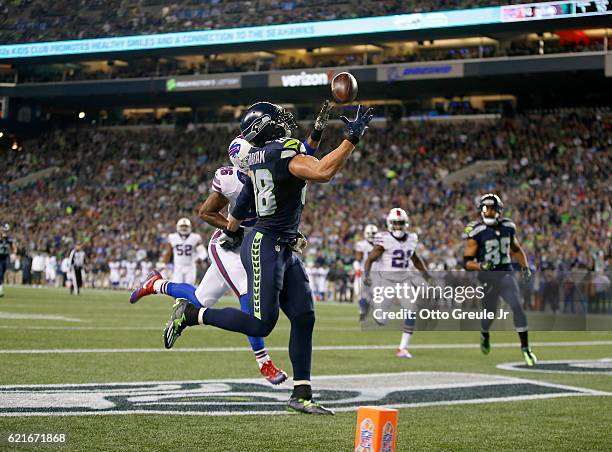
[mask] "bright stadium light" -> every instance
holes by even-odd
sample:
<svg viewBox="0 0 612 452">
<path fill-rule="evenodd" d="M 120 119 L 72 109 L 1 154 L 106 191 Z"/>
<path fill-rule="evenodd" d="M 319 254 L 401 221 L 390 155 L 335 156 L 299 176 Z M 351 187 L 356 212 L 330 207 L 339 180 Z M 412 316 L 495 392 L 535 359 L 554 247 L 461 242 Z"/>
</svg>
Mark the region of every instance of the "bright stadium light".
<svg viewBox="0 0 612 452">
<path fill-rule="evenodd" d="M 16 150 L 18 149 L 18 145 L 17 142 L 13 142 L 12 146 L 11 147 L 12 150 Z"/>
<path fill-rule="evenodd" d="M 0 131 L 0 137 L 1 139 L 4 135 L 4 133 Z"/>
<path fill-rule="evenodd" d="M 85 116 L 85 112 L 81 111 L 80 113 L 79 111 L 78 118 L 80 119 L 84 119 L 86 115 Z"/>
</svg>

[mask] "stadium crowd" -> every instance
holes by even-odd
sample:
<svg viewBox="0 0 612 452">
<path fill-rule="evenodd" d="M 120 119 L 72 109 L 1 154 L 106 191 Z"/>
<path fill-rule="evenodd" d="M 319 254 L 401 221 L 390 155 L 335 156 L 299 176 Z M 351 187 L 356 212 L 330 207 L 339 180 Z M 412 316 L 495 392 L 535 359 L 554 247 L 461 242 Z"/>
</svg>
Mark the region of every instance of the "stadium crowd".
<svg viewBox="0 0 612 452">
<path fill-rule="evenodd" d="M 560 53 L 601 52 L 605 49 L 602 39 L 585 39 L 585 41 L 569 42 L 558 40 L 542 41 L 541 47 L 538 41 L 514 41 L 500 45 L 489 44 L 480 46 L 476 45 L 459 47 L 422 47 L 394 50 L 382 49 L 377 53 L 371 53 L 364 57 L 364 53 L 314 57 L 310 55 L 308 60 L 297 57 L 283 58 L 276 56 L 263 57 L 259 58 L 253 55 L 215 55 L 205 56 L 201 59 L 185 60 L 170 58 L 149 58 L 129 61 L 126 65 L 111 65 L 104 68 L 93 70 L 86 65 L 82 66 L 77 64 L 28 66 L 23 68 L 14 68 L 8 72 L 0 72 L 0 81 L 24 83 L 140 78 L 262 71 L 384 64 L 406 63 L 430 61 L 457 60 L 556 54 Z"/>
<path fill-rule="evenodd" d="M 612 269 L 611 202 L 609 176 L 612 170 L 612 111 L 604 109 L 569 109 L 550 111 L 534 111 L 494 120 L 450 121 L 390 121 L 373 126 L 338 177 L 328 184 L 310 184 L 301 227 L 310 242 L 305 259 L 311 271 L 323 271 L 342 298 L 349 284 L 354 245 L 366 223 L 373 223 L 384 229 L 384 217 L 391 207 L 400 206 L 409 212 L 411 229 L 420 235 L 420 254 L 432 269 L 460 268 L 465 223 L 480 218 L 474 203 L 483 192 L 499 192 L 506 205 L 505 214 L 516 222 L 520 239 L 535 269 L 566 270 L 608 270 Z M 178 217 L 190 216 L 197 231 L 208 237 L 213 230 L 196 218 L 195 210 L 208 194 L 215 168 L 228 164 L 225 148 L 237 132 L 233 124 L 201 127 L 190 125 L 185 129 L 137 128 L 85 128 L 53 131 L 33 141 L 23 143 L 23 151 L 1 150 L 6 169 L 0 190 L 1 223 L 9 222 L 24 262 L 38 254 L 56 256 L 56 266 L 75 241 L 84 245 L 88 255 L 90 273 L 106 273 L 109 260 L 157 262 L 166 235 L 174 230 Z M 481 175 L 450 185 L 444 182 L 447 175 L 482 159 L 507 159 L 506 171 Z M 331 124 L 322 140 L 323 153 L 340 141 L 342 130 Z M 45 169 L 50 173 L 29 183 L 21 183 L 24 177 Z"/>
<path fill-rule="evenodd" d="M 197 30 L 219 29 L 287 23 L 293 23 L 422 12 L 438 11 L 521 3 L 534 3 L 523 0 L 439 0 L 411 1 L 390 0 L 365 2 L 356 0 L 252 0 L 248 1 L 222 0 L 177 0 L 170 2 L 159 0 L 57 0 L 50 2 L 43 0 L 0 0 L 0 41 L 6 44 L 147 34 Z"/>
</svg>

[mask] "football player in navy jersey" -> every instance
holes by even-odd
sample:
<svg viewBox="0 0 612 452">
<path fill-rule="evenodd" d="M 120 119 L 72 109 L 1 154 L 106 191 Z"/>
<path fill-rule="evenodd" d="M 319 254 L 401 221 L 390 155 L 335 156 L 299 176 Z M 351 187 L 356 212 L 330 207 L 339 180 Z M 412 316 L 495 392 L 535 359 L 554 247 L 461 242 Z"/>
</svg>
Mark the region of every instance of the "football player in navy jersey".
<svg viewBox="0 0 612 452">
<path fill-rule="evenodd" d="M 525 278 L 530 279 L 531 273 L 526 256 L 516 237 L 516 226 L 510 219 L 502 217 L 503 203 L 498 195 L 487 193 L 480 198 L 479 205 L 481 221 L 472 222 L 464 229 L 467 236 L 467 243 L 464 253 L 464 266 L 467 271 L 479 271 L 478 279 L 488 285 L 488 291 L 483 299 L 484 307 L 488 312 L 495 312 L 500 296 L 512 308 L 515 327 L 521 341 L 521 350 L 525 361 L 528 366 L 535 366 L 537 359 L 529 347 L 527 320 L 522 304 L 522 297 L 513 271 L 512 258 L 516 258 Z M 481 341 L 481 349 L 484 354 L 488 354 L 491 350 L 489 329 L 494 319 L 484 318 L 482 322 Z"/>
<path fill-rule="evenodd" d="M 9 236 L 10 227 L 8 223 L 7 223 L 2 226 L 0 236 L 0 297 L 4 296 L 3 285 L 4 275 L 10 264 L 10 255 L 17 252 L 16 247 L 13 241 Z"/>
<path fill-rule="evenodd" d="M 169 324 L 175 334 L 179 334 L 187 326 L 204 324 L 257 337 L 269 336 L 276 324 L 281 309 L 291 322 L 289 353 L 294 375 L 294 388 L 288 404 L 290 410 L 311 414 L 334 414 L 330 410 L 313 401 L 310 380 L 312 348 L 312 336 L 315 318 L 310 285 L 302 262 L 293 253 L 295 249 L 300 249 L 304 239 L 298 231 L 302 211 L 305 201 L 307 182 L 328 182 L 342 168 L 366 130 L 373 116 L 371 110 L 363 111 L 359 106 L 355 119 L 341 118 L 345 124 L 346 137 L 336 148 L 319 160 L 303 152 L 300 141 L 289 137 L 297 127 L 292 115 L 276 104 L 260 102 L 250 107 L 242 118 L 241 127 L 243 137 L 253 145 L 247 157 L 250 177 L 246 182 L 230 215 L 227 229 L 225 229 L 226 243 L 237 247 L 242 241 L 241 258 L 247 273 L 250 314 L 231 308 L 220 309 L 196 307 L 186 301 L 177 305 Z M 244 232 L 240 225 L 254 204 L 257 214 L 257 220 L 253 228 L 242 239 Z"/>
<path fill-rule="evenodd" d="M 223 166 L 215 172 L 211 193 L 199 209 L 199 216 L 209 224 L 218 228 L 213 235 L 208 245 L 208 254 L 211 258 L 211 264 L 198 287 L 185 283 L 172 282 L 164 279 L 159 271 L 155 270 L 151 272 L 141 286 L 132 293 L 130 302 L 135 303 L 145 296 L 156 294 L 166 294 L 176 299 L 187 300 L 198 308 L 214 306 L 229 289 L 236 294 L 243 310 L 250 313 L 250 305 L 247 289 L 247 275 L 240 258 L 239 249 L 225 249 L 226 245 L 222 242 L 222 231 L 227 225 L 226 213 L 232 210 L 245 182 L 249 180 L 248 173 L 249 169 L 246 159 L 252 146 L 241 137 L 237 137 L 229 144 L 228 155 L 233 167 Z M 283 383 L 287 378 L 287 374 L 274 365 L 264 345 L 264 339 L 260 337 L 248 337 L 261 373 L 269 382 L 275 385 Z M 300 144 L 301 151 L 312 156 L 317 150 L 322 133 L 327 124 L 331 107 L 326 101 L 315 121 L 314 129 L 308 139 Z M 173 328 L 169 327 L 164 330 L 164 344 L 166 348 L 172 348 L 177 338 Z M 242 223 L 245 231 L 255 224 L 256 220 L 255 204 Z"/>
</svg>

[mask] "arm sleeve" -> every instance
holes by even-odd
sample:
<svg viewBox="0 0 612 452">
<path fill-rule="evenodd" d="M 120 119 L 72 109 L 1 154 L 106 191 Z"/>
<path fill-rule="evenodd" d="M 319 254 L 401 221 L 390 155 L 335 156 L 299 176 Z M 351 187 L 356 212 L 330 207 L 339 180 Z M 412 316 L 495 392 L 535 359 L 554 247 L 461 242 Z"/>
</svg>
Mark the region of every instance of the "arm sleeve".
<svg viewBox="0 0 612 452">
<path fill-rule="evenodd" d="M 250 178 L 246 180 L 246 181 L 236 201 L 236 203 L 231 212 L 232 217 L 236 218 L 238 220 L 243 220 L 247 217 L 249 212 L 255 211 L 255 199 L 254 188 Z"/>
</svg>

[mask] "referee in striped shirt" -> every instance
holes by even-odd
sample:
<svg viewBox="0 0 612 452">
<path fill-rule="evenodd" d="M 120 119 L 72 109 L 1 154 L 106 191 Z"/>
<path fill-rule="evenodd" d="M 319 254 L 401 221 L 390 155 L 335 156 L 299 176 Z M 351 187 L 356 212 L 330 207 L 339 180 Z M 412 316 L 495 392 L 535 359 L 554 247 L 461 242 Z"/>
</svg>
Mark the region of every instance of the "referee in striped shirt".
<svg viewBox="0 0 612 452">
<path fill-rule="evenodd" d="M 69 255 L 70 269 L 71 289 L 70 287 L 71 294 L 80 295 L 80 288 L 83 286 L 82 273 L 85 262 L 86 257 L 84 252 L 78 243 L 71 251 Z"/>
</svg>

